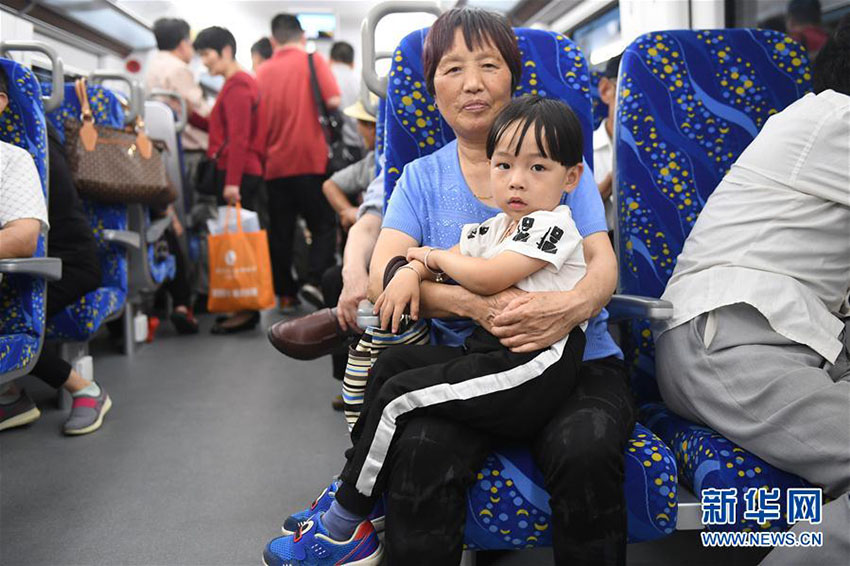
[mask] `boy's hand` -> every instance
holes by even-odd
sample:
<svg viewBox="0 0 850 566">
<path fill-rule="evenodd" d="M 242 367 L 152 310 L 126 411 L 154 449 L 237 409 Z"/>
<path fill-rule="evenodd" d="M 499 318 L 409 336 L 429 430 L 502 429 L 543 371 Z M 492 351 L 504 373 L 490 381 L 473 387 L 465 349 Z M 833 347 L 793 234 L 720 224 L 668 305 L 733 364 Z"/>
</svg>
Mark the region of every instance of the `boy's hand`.
<svg viewBox="0 0 850 566">
<path fill-rule="evenodd" d="M 418 320 L 420 293 L 420 282 L 418 274 L 411 269 L 399 269 L 376 301 L 373 312 L 380 315 L 381 329 L 386 330 L 390 328 L 393 333 L 398 332 L 401 317 L 409 304 L 412 320 Z"/>
<path fill-rule="evenodd" d="M 417 260 L 425 264 L 425 258 L 428 254 L 428 262 L 426 266 L 431 270 L 436 271 L 440 271 L 440 270 L 437 260 L 439 250 L 427 246 L 425 247 L 419 247 L 409 248 L 407 255 L 408 262 Z"/>
</svg>

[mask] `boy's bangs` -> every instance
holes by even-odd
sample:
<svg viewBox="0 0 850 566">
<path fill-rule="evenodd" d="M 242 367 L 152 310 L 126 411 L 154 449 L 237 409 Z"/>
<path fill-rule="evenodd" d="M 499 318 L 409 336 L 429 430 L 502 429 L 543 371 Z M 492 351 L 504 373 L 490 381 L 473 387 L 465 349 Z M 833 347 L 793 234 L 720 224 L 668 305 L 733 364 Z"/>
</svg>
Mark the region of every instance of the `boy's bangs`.
<svg viewBox="0 0 850 566">
<path fill-rule="evenodd" d="M 514 125 L 519 125 L 514 131 L 508 143 L 508 147 L 514 147 L 514 155 L 519 157 L 520 149 L 529 130 L 533 125 L 536 145 L 541 156 L 547 159 L 552 155 L 547 146 L 552 133 L 547 130 L 543 117 L 538 114 L 524 120 L 520 126 L 519 119 L 504 124 L 497 133 L 495 139 L 497 145 L 500 142 L 506 131 Z"/>
</svg>

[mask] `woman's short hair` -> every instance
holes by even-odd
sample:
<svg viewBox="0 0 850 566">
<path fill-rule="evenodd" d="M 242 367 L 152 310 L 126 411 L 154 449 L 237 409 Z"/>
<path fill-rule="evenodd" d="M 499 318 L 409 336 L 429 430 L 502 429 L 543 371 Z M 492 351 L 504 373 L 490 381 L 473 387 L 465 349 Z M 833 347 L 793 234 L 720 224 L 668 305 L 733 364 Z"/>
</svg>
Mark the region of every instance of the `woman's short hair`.
<svg viewBox="0 0 850 566">
<path fill-rule="evenodd" d="M 426 86 L 429 93 L 434 94 L 434 77 L 441 58 L 453 47 L 456 28 L 461 28 L 467 48 L 471 50 L 489 43 L 496 47 L 509 68 L 512 78 L 512 90 L 519 84 L 522 72 L 521 56 L 514 33 L 507 20 L 501 14 L 473 7 L 455 8 L 441 14 L 431 27 L 426 37 L 423 50 L 423 62 Z"/>
<path fill-rule="evenodd" d="M 511 101 L 498 115 L 488 135 L 486 146 L 487 158 L 491 159 L 497 146 L 510 127 L 515 124 L 521 125 L 511 140 L 511 144 L 516 143 L 517 156 L 527 132 L 533 127 L 537 148 L 542 156 L 557 162 L 569 168 L 582 162 L 583 152 L 583 137 L 581 125 L 576 115 L 569 106 L 557 99 L 545 98 L 538 95 L 525 95 Z"/>
<path fill-rule="evenodd" d="M 190 26 L 185 20 L 176 18 L 160 18 L 154 22 L 153 29 L 158 49 L 164 51 L 171 51 L 177 48 L 182 41 L 190 38 Z"/>
<path fill-rule="evenodd" d="M 254 43 L 251 48 L 251 54 L 257 53 L 265 60 L 270 59 L 273 53 L 273 49 L 270 41 L 268 37 L 263 37 Z"/>
<path fill-rule="evenodd" d="M 236 42 L 234 37 L 230 31 L 225 28 L 215 26 L 204 29 L 200 32 L 196 38 L 193 44 L 194 49 L 198 51 L 206 49 L 213 49 L 221 56 L 224 47 L 229 45 L 232 50 L 232 58 L 236 56 Z"/>
<path fill-rule="evenodd" d="M 813 67 L 813 85 L 815 94 L 828 89 L 850 96 L 850 14 L 843 17 L 835 31 L 816 57 Z"/>
<path fill-rule="evenodd" d="M 8 80 L 7 75 L 4 68 L 0 65 L 0 94 L 4 94 L 9 95 L 9 91 Z"/>
</svg>

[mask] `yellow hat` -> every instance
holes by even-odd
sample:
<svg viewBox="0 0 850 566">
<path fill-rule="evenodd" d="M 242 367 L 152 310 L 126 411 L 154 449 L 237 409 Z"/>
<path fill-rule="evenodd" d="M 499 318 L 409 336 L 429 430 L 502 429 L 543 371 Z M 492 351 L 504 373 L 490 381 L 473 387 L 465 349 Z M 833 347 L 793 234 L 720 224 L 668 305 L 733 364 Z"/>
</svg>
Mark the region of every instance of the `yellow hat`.
<svg viewBox="0 0 850 566">
<path fill-rule="evenodd" d="M 358 99 L 354 104 L 344 109 L 344 114 L 355 119 L 370 122 L 376 122 L 376 117 L 366 109 L 361 100 Z M 373 105 L 377 106 L 377 96 L 370 93 L 370 101 Z"/>
</svg>

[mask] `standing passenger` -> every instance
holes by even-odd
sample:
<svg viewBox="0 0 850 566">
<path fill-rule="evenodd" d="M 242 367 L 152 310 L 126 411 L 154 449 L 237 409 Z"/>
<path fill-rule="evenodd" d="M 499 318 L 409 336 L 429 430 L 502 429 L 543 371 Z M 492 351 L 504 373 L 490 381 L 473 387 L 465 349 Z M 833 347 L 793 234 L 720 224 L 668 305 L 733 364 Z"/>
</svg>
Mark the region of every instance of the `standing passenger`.
<svg viewBox="0 0 850 566">
<path fill-rule="evenodd" d="M 616 212 L 614 207 L 612 174 L 613 168 L 613 128 L 615 113 L 615 98 L 617 86 L 617 77 L 621 56 L 618 55 L 607 62 L 603 77 L 599 80 L 598 89 L 600 98 L 608 108 L 608 115 L 593 134 L 594 163 L 593 174 L 605 207 L 606 221 L 609 233 L 616 228 Z"/>
<path fill-rule="evenodd" d="M 348 108 L 355 104 L 359 98 L 361 85 L 361 80 L 354 68 L 354 48 L 348 42 L 340 41 L 333 44 L 330 51 L 330 67 L 339 87 L 341 94 L 341 108 Z M 346 115 L 343 130 L 343 140 L 356 162 L 363 154 L 363 143 L 357 129 L 357 121 Z"/>
<path fill-rule="evenodd" d="M 255 74 L 261 64 L 271 58 L 273 51 L 270 40 L 266 37 L 263 37 L 253 44 L 251 48 L 252 65 L 252 69 Z"/>
<path fill-rule="evenodd" d="M 257 210 L 256 198 L 262 181 L 263 138 L 258 110 L 260 96 L 256 80 L 235 61 L 236 45 L 235 38 L 226 28 L 211 27 L 199 32 L 194 44 L 210 74 L 214 76 L 223 76 L 225 81 L 208 120 L 193 112 L 190 118 L 193 124 L 209 132 L 210 140 L 208 152 L 210 156 L 218 154 L 217 167 L 224 178 L 223 191 L 220 201 L 230 203 L 242 202 L 245 207 L 252 210 Z M 252 329 L 259 321 L 259 313 L 255 311 L 241 311 L 216 323 L 212 330 L 213 334 L 226 334 Z"/>
<path fill-rule="evenodd" d="M 148 63 L 145 78 L 146 91 L 149 92 L 153 89 L 162 89 L 176 92 L 186 101 L 188 113 L 196 112 L 204 116 L 208 115 L 209 108 L 204 99 L 203 92 L 197 82 L 189 65 L 194 55 L 194 50 L 190 40 L 190 28 L 188 23 L 181 19 L 163 18 L 154 22 L 154 31 L 159 51 L 155 53 Z M 197 167 L 207 149 L 208 143 L 207 134 L 188 124 L 181 135 L 185 166 L 187 171 L 187 179 L 194 179 Z M 180 111 L 179 103 L 167 98 L 162 100 L 176 112 Z"/>
<path fill-rule="evenodd" d="M 321 191 L 328 160 L 328 150 L 318 118 L 318 111 L 313 93 L 304 32 L 296 17 L 289 14 L 279 14 L 272 21 L 272 45 L 276 48 L 272 58 L 258 69 L 257 80 L 263 96 L 260 111 L 263 125 L 267 128 L 265 178 L 268 186 L 270 224 L 269 228 L 270 248 L 276 293 L 280 298 L 280 307 L 283 312 L 295 307 L 298 287 L 292 275 L 293 241 L 296 219 L 299 214 L 303 216 L 312 235 L 309 272 L 302 289 L 306 298 L 320 305 L 324 302 L 319 288 L 323 272 L 333 264 L 336 241 L 336 230 L 334 213 Z M 340 106 L 340 92 L 329 66 L 320 54 L 314 52 L 313 60 L 321 95 L 330 110 Z"/>
</svg>

